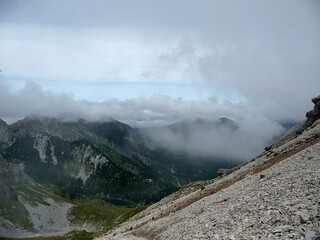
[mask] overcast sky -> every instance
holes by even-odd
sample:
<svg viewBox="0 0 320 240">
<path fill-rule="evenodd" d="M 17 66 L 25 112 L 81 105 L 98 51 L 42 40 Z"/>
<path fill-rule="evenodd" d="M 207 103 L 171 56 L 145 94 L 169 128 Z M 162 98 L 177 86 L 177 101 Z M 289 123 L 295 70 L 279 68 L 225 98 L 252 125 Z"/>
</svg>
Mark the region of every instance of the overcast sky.
<svg viewBox="0 0 320 240">
<path fill-rule="evenodd" d="M 63 116 L 70 114 L 94 120 L 103 117 L 112 117 L 136 126 L 164 124 L 188 117 L 198 117 L 213 119 L 224 116 L 237 120 L 252 118 L 273 120 L 290 119 L 302 120 L 306 112 L 312 108 L 311 98 L 320 94 L 320 1 L 276 0 L 215 1 L 211 0 L 125 0 L 121 1 L 91 0 L 0 0 L 0 96 L 0 117 L 7 119 L 20 118 L 30 114 L 53 116 Z"/>
</svg>

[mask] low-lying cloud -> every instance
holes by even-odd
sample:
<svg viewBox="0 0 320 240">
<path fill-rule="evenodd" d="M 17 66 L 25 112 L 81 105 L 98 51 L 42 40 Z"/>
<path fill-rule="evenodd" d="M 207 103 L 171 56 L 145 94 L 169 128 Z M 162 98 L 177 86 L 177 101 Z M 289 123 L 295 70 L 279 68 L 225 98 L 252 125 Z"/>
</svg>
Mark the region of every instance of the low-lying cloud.
<svg viewBox="0 0 320 240">
<path fill-rule="evenodd" d="M 173 98 L 168 96 L 156 94 L 148 98 L 133 98 L 125 100 L 111 99 L 107 99 L 103 101 L 98 101 L 76 100 L 72 93 L 60 94 L 55 94 L 49 91 L 44 91 L 39 84 L 31 81 L 27 81 L 24 87 L 14 93 L 7 83 L 2 79 L 0 82 L 0 117 L 5 118 L 22 118 L 28 115 L 38 115 L 74 119 L 83 118 L 92 121 L 100 121 L 106 118 L 113 118 L 117 120 L 125 122 L 134 127 L 145 127 L 166 125 L 181 120 L 189 118 L 201 118 L 207 120 L 214 120 L 220 117 L 227 117 L 232 119 L 245 121 L 246 118 L 260 119 L 281 120 L 281 118 L 276 118 L 265 113 L 265 109 L 261 108 L 262 104 L 254 106 L 252 103 L 244 101 L 234 102 L 227 101 L 219 102 L 216 98 L 212 97 L 205 101 L 197 100 L 185 100 L 182 98 Z M 298 119 L 304 119 L 303 115 Z"/>
<path fill-rule="evenodd" d="M 168 96 L 160 95 L 154 95 L 149 98 L 134 98 L 121 101 L 117 99 L 109 99 L 102 101 L 75 100 L 72 94 L 55 94 L 49 91 L 45 91 L 36 83 L 31 81 L 27 81 L 24 87 L 17 92 L 13 92 L 3 79 L 0 83 L 0 117 L 5 118 L 22 118 L 28 115 L 38 115 L 65 118 L 69 120 L 83 118 L 92 121 L 100 121 L 106 118 L 113 118 L 117 120 L 125 122 L 134 127 L 143 127 L 165 125 L 185 118 L 198 117 L 206 119 L 210 119 L 226 115 L 232 117 L 241 116 L 244 108 L 244 103 L 229 103 L 231 102 L 220 103 L 214 99 L 207 101 L 184 100 L 181 98 L 172 98 Z"/>
<path fill-rule="evenodd" d="M 269 120 L 265 118 L 255 118 L 251 115 L 237 122 L 229 123 L 223 123 L 218 120 L 212 122 L 208 122 L 201 120 L 187 120 L 172 126 L 180 125 L 180 129 L 175 129 L 175 127 L 169 127 L 152 129 L 146 130 L 146 135 L 160 146 L 173 152 L 178 153 L 185 153 L 191 157 L 208 159 L 234 161 L 241 161 L 250 159 L 262 152 L 265 147 L 286 131 L 280 124 Z"/>
<path fill-rule="evenodd" d="M 116 99 L 109 99 L 101 102 L 83 101 L 76 101 L 71 94 L 64 94 L 56 95 L 48 91 L 43 91 L 39 85 L 31 81 L 26 82 L 25 86 L 18 92 L 12 92 L 6 83 L 1 80 L 0 97 L 0 117 L 6 119 L 20 119 L 28 115 L 37 115 L 62 118 L 67 121 L 75 121 L 81 118 L 91 121 L 102 121 L 108 118 L 112 118 L 127 123 L 133 127 L 142 128 L 154 127 L 149 135 L 156 143 L 170 150 L 187 153 L 191 156 L 206 157 L 217 157 L 221 159 L 233 159 L 242 160 L 251 158 L 263 150 L 263 148 L 284 131 L 278 120 L 264 114 L 263 108 L 260 112 L 259 106 L 254 107 L 246 102 L 226 102 L 220 103 L 213 98 L 207 101 L 188 101 L 181 98 L 176 99 L 161 95 L 155 95 L 149 98 L 138 98 L 121 101 Z M 188 124 L 187 137 L 183 131 L 174 131 L 169 128 L 156 129 L 182 120 L 200 118 L 207 122 L 217 121 L 221 117 L 227 117 L 234 120 L 234 125 L 221 125 L 195 124 Z"/>
</svg>

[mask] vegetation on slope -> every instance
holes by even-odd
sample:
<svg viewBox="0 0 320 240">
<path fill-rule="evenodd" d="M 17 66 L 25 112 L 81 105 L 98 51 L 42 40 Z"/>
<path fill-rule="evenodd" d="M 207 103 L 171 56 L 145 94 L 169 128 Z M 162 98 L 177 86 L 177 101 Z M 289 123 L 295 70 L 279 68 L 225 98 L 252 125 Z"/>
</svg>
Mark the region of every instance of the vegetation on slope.
<svg viewBox="0 0 320 240">
<path fill-rule="evenodd" d="M 76 200 L 76 205 L 70 209 L 69 213 L 68 218 L 74 225 L 78 225 L 80 226 L 85 225 L 89 226 L 91 225 L 95 227 L 100 233 L 105 232 L 109 230 L 128 219 L 139 212 L 145 209 L 148 206 L 142 206 L 134 208 L 130 208 L 125 206 L 117 206 L 99 199 L 87 200 Z"/>
<path fill-rule="evenodd" d="M 85 231 L 73 231 L 69 233 L 62 236 L 43 237 L 25 238 L 10 238 L 0 237 L 0 240 L 92 240 L 93 238 L 93 234 L 92 232 L 88 232 L 84 230 Z"/>
</svg>

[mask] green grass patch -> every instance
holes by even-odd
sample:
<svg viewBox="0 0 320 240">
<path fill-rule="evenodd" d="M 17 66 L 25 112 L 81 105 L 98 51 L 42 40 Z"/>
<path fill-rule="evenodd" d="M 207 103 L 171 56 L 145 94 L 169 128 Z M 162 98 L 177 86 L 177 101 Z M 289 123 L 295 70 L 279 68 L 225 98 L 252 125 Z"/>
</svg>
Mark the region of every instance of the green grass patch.
<svg viewBox="0 0 320 240">
<path fill-rule="evenodd" d="M 130 208 L 123 206 L 116 206 L 103 200 L 99 199 L 95 199 L 93 200 L 78 200 L 75 206 L 70 209 L 68 216 L 69 221 L 74 224 L 79 225 L 88 224 L 96 227 L 97 231 L 101 232 L 105 232 L 109 230 L 128 219 L 132 216 L 145 209 L 148 206 L 144 206 L 135 208 Z"/>
<path fill-rule="evenodd" d="M 0 240 L 92 240 L 93 238 L 94 237 L 92 232 L 80 231 L 74 231 L 62 236 L 44 237 L 25 238 L 8 238 L 0 237 Z"/>
</svg>

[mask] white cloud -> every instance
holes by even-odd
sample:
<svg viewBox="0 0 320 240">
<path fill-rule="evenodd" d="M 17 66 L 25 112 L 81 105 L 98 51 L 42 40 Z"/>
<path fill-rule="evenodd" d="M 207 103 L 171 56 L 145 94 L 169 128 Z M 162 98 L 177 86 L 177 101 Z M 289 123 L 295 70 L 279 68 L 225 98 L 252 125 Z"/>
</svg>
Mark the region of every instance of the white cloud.
<svg viewBox="0 0 320 240">
<path fill-rule="evenodd" d="M 174 98 L 163 95 L 156 95 L 146 98 L 133 98 L 125 100 L 109 99 L 100 102 L 81 100 L 75 100 L 73 94 L 55 94 L 49 91 L 42 90 L 41 86 L 31 81 L 27 81 L 25 86 L 17 92 L 12 92 L 4 80 L 1 80 L 0 97 L 0 117 L 10 118 L 17 118 L 35 114 L 40 115 L 56 117 L 70 115 L 76 118 L 84 118 L 90 120 L 99 120 L 107 117 L 130 123 L 136 126 L 142 123 L 147 126 L 155 125 L 160 122 L 166 124 L 189 117 L 201 117 L 205 119 L 215 119 L 221 116 L 227 116 L 235 118 L 239 118 L 244 114 L 245 108 L 245 103 L 241 102 L 236 103 L 226 102 L 220 103 L 214 99 L 206 101 L 184 100 L 181 98 Z"/>
<path fill-rule="evenodd" d="M 178 131 L 174 128 L 156 128 L 146 131 L 148 136 L 159 145 L 174 152 L 184 152 L 193 157 L 209 158 L 219 160 L 236 160 L 241 161 L 250 159 L 263 151 L 264 147 L 271 143 L 277 137 L 284 132 L 284 130 L 279 123 L 272 121 L 260 116 L 256 116 L 248 114 L 243 118 L 233 123 L 235 125 L 223 124 L 216 120 L 216 123 L 210 122 L 205 122 L 194 120 L 184 121 L 178 126 L 182 129 Z"/>
<path fill-rule="evenodd" d="M 265 115 L 264 108 L 260 109 L 260 105 L 254 106 L 247 102 L 219 102 L 213 97 L 205 101 L 185 100 L 162 95 L 154 95 L 148 98 L 134 98 L 125 100 L 111 99 L 100 102 L 81 100 L 75 100 L 72 94 L 54 94 L 48 91 L 43 91 L 40 85 L 29 80 L 19 92 L 12 92 L 2 79 L 0 83 L 0 117 L 6 120 L 20 119 L 28 115 L 37 115 L 62 118 L 62 120 L 73 121 L 80 119 L 85 119 L 89 121 L 100 121 L 112 118 L 128 124 L 133 127 L 143 128 L 164 126 L 185 119 L 201 118 L 210 121 L 216 120 L 220 117 L 227 117 L 235 120 L 239 127 L 236 132 L 226 128 L 211 129 L 201 128 L 194 129 L 188 137 L 169 131 L 158 131 L 152 137 L 156 142 L 170 150 L 186 151 L 191 156 L 210 157 L 229 160 L 245 160 L 251 158 L 257 154 L 278 135 L 284 130 L 273 116 Z"/>
</svg>

